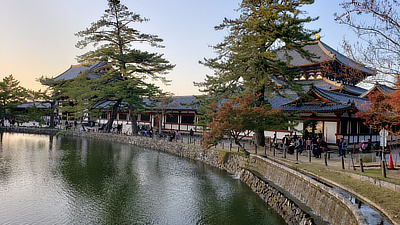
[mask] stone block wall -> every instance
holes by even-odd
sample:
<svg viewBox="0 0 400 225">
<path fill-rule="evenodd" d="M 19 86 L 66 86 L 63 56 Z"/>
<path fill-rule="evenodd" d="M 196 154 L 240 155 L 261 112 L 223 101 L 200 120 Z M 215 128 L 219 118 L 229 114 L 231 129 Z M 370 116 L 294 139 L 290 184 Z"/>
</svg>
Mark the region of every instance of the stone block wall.
<svg viewBox="0 0 400 225">
<path fill-rule="evenodd" d="M 359 210 L 350 201 L 328 187 L 302 174 L 287 167 L 260 156 L 252 155 L 247 157 L 243 154 L 232 152 L 220 151 L 211 149 L 205 150 L 198 145 L 176 142 L 170 142 L 153 138 L 143 137 L 121 136 L 109 134 L 97 133 L 83 133 L 89 137 L 106 140 L 127 143 L 150 148 L 201 161 L 205 163 L 221 169 L 233 174 L 239 174 L 242 180 L 254 190 L 282 216 L 288 224 L 311 224 L 315 223 L 311 215 L 291 200 L 285 196 L 285 194 L 276 190 L 273 194 L 270 194 L 273 188 L 261 179 L 255 177 L 260 176 L 269 180 L 281 187 L 303 203 L 326 221 L 332 224 L 344 225 L 355 224 L 366 224 L 365 219 Z M 259 175 L 255 176 L 251 171 L 255 171 Z M 280 204 L 271 204 L 271 202 L 280 202 Z M 270 200 L 272 195 L 277 199 Z M 269 193 L 268 198 L 263 194 Z M 77 133 L 76 136 L 82 136 L 82 134 Z"/>
</svg>

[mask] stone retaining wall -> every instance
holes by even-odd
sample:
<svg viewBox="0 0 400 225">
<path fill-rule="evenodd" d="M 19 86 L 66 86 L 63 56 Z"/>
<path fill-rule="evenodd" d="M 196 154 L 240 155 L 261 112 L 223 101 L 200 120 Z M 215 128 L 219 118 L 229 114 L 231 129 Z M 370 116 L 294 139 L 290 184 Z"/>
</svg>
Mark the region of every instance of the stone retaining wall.
<svg viewBox="0 0 400 225">
<path fill-rule="evenodd" d="M 242 181 L 246 183 L 283 217 L 288 224 L 315 224 L 314 220 L 309 213 L 302 209 L 283 193 L 273 188 L 261 179 L 264 177 L 290 193 L 295 197 L 303 202 L 325 220 L 332 224 L 366 224 L 365 219 L 361 213 L 350 201 L 328 187 L 298 172 L 260 156 L 252 155 L 247 157 L 240 153 L 211 150 L 204 150 L 199 146 L 190 145 L 186 143 L 172 142 L 144 137 L 120 136 L 116 135 L 99 133 L 75 133 L 76 136 L 86 136 L 93 138 L 132 144 L 139 146 L 151 148 L 189 158 L 201 161 L 205 163 L 219 168 L 233 174 L 239 174 Z M 249 171 L 254 171 L 259 174 L 259 178 Z"/>
<path fill-rule="evenodd" d="M 257 155 L 246 156 L 240 153 L 214 150 L 204 150 L 199 146 L 195 146 L 191 144 L 176 142 L 168 142 L 160 139 L 136 136 L 125 136 L 102 133 L 78 132 L 69 131 L 67 135 L 84 137 L 109 141 L 120 142 L 167 152 L 180 156 L 197 160 L 221 169 L 233 174 L 238 174 L 241 180 L 245 183 L 282 216 L 288 224 L 316 224 L 314 215 L 318 214 L 325 220 L 332 224 L 366 224 L 365 219 L 357 208 L 346 198 L 322 184 L 298 172 L 270 160 Z M 275 186 L 268 183 L 269 181 L 273 182 Z M 293 196 L 298 199 L 293 199 L 288 196 Z M 307 207 L 301 206 L 304 202 Z M 287 191 L 279 190 L 279 187 Z M 309 207 L 314 213 L 310 212 Z"/>
</svg>

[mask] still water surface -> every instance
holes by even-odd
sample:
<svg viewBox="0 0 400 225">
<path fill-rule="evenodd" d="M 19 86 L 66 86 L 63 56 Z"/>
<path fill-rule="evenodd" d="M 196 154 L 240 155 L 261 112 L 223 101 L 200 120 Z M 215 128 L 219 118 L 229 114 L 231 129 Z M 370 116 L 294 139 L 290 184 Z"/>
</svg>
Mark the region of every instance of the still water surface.
<svg viewBox="0 0 400 225">
<path fill-rule="evenodd" d="M 0 166 L 0 224 L 174 224 L 284 224 L 283 220 L 246 186 L 229 174 L 203 164 L 160 152 L 128 145 L 104 142 L 94 140 L 26 134 L 2 133 L 1 137 Z"/>
</svg>

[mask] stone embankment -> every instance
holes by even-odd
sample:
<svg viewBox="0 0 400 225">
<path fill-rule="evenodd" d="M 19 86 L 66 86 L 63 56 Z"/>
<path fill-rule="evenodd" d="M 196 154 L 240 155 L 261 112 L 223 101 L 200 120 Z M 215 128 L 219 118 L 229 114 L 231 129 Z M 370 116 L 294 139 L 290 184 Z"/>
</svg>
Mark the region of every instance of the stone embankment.
<svg viewBox="0 0 400 225">
<path fill-rule="evenodd" d="M 232 174 L 239 175 L 241 180 L 245 183 L 266 202 L 275 210 L 277 211 L 288 224 L 346 224 L 366 224 L 365 219 L 359 210 L 350 201 L 328 187 L 300 173 L 266 158 L 260 156 L 254 155 L 247 156 L 240 153 L 215 150 L 205 150 L 200 147 L 191 144 L 176 142 L 168 142 L 160 139 L 136 136 L 125 136 L 101 133 L 79 132 L 74 132 L 70 131 L 65 135 L 76 136 L 125 143 L 171 153 L 180 156 L 200 161 L 226 171 Z M 18 130 L 18 132 L 28 132 L 26 131 Z"/>
</svg>

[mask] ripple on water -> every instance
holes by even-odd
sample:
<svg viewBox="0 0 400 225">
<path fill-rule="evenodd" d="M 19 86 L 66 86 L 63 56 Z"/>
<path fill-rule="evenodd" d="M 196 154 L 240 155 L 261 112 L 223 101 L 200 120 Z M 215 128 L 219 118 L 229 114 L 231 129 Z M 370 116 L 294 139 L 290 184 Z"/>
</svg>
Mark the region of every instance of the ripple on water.
<svg viewBox="0 0 400 225">
<path fill-rule="evenodd" d="M 1 224 L 175 224 L 285 224 L 276 213 L 269 209 L 263 201 L 245 185 L 238 180 L 227 174 L 209 166 L 164 153 L 122 144 L 64 137 L 53 139 L 53 143 L 49 144 L 50 136 L 40 135 L 3 135 L 2 151 L 0 153 L 0 206 Z"/>
</svg>

